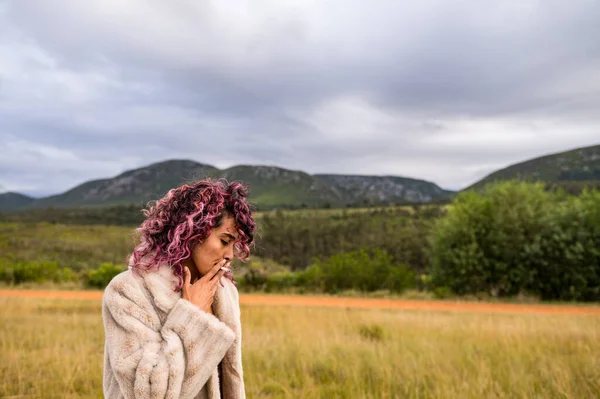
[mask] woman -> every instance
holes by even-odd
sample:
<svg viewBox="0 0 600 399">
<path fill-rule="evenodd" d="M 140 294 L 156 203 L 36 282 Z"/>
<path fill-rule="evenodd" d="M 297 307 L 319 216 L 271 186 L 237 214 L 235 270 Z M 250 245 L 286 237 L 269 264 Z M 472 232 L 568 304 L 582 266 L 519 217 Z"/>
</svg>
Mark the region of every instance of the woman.
<svg viewBox="0 0 600 399">
<path fill-rule="evenodd" d="M 104 377 L 103 386 L 105 398 L 245 398 L 241 353 L 241 332 L 238 296 L 229 267 L 234 256 L 244 259 L 248 258 L 256 227 L 250 207 L 246 201 L 247 189 L 242 184 L 208 179 L 174 189 L 145 212 L 146 219 L 137 230 L 141 239 L 129 259 L 129 270 L 117 275 L 106 288 L 103 299 L 103 319 L 105 331 Z"/>
</svg>

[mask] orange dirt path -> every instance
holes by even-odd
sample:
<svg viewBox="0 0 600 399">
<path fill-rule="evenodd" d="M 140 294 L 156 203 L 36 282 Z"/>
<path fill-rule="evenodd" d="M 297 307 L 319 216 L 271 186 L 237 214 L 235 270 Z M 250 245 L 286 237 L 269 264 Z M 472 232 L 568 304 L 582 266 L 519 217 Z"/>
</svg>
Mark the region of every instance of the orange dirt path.
<svg viewBox="0 0 600 399">
<path fill-rule="evenodd" d="M 494 313 L 523 313 L 577 315 L 600 315 L 600 306 L 553 305 L 529 304 L 488 303 L 472 302 L 442 301 L 407 300 L 397 299 L 358 298 L 322 297 L 314 296 L 241 294 L 240 303 L 244 305 L 270 305 L 293 306 L 335 307 L 361 309 L 389 309 L 435 311 L 456 311 Z M 0 296 L 38 298 L 88 299 L 101 300 L 103 292 L 99 291 L 44 291 L 22 290 L 0 290 Z"/>
</svg>

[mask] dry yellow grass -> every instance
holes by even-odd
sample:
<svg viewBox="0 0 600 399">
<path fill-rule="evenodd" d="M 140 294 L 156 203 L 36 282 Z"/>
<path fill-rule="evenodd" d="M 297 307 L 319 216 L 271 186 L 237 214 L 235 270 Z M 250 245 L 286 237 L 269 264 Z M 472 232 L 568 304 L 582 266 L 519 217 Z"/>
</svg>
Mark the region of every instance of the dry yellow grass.
<svg viewBox="0 0 600 399">
<path fill-rule="evenodd" d="M 245 375 L 248 397 L 335 398 L 598 398 L 600 391 L 600 316 L 526 315 L 311 308 L 307 307 L 242 306 Z M 36 397 L 44 398 L 101 397 L 103 338 L 99 301 L 0 297 L 0 397 Z"/>
</svg>

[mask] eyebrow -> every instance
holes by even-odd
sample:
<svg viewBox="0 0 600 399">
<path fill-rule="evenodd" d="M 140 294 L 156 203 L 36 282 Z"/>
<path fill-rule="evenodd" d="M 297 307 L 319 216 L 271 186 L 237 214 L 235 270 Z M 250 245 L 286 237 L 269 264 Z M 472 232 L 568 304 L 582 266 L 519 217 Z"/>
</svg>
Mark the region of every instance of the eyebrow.
<svg viewBox="0 0 600 399">
<path fill-rule="evenodd" d="M 224 235 L 235 241 L 236 239 L 232 234 L 225 232 L 226 233 L 222 233 L 222 237 Z"/>
</svg>

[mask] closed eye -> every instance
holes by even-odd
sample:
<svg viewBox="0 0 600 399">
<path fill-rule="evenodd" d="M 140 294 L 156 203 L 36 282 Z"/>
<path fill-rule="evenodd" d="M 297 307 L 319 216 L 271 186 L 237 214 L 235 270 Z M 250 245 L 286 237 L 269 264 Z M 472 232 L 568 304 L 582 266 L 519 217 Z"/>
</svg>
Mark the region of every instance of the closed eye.
<svg viewBox="0 0 600 399">
<path fill-rule="evenodd" d="M 221 240 L 222 244 L 225 246 L 226 246 L 230 243 L 224 240 Z"/>
</svg>

